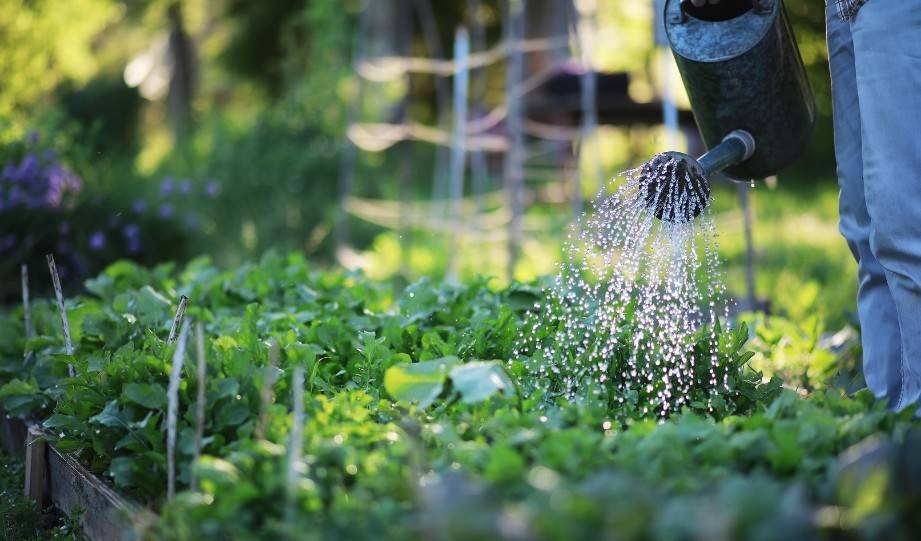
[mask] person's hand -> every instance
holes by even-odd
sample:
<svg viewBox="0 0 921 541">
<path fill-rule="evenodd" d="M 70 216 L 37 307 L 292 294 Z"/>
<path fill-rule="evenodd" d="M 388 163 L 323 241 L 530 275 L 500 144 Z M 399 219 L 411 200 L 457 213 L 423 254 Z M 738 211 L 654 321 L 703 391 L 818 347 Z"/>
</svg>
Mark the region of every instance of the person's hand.
<svg viewBox="0 0 921 541">
<path fill-rule="evenodd" d="M 719 3 L 720 0 L 691 0 L 692 4 L 697 7 L 700 7 L 704 5 L 709 2 L 710 4 L 714 4 Z"/>
</svg>

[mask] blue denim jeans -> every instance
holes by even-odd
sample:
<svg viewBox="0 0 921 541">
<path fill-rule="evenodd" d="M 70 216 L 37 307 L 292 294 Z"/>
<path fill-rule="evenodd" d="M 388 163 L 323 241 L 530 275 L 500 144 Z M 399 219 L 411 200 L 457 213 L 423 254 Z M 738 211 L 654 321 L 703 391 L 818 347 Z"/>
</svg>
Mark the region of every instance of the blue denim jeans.
<svg viewBox="0 0 921 541">
<path fill-rule="evenodd" d="M 899 410 L 917 404 L 921 391 L 921 6 L 916 1 L 894 0 L 870 0 L 850 22 L 841 21 L 833 4 L 827 8 L 827 33 L 832 82 L 836 158 L 840 192 L 840 229 L 857 261 L 859 284 L 857 306 L 862 329 L 863 365 L 866 384 L 877 397 L 887 399 L 891 407 Z"/>
</svg>

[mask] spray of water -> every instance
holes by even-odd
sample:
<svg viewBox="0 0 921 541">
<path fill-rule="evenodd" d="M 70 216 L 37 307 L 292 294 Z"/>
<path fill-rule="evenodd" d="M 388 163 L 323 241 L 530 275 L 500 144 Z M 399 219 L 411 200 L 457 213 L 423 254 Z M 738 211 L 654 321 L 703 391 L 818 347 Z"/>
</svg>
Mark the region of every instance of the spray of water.
<svg viewBox="0 0 921 541">
<path fill-rule="evenodd" d="M 623 174 L 601 190 L 594 207 L 574 226 L 565 245 L 566 256 L 542 300 L 527 315 L 525 328 L 520 333 L 515 356 L 546 394 L 570 400 L 578 398 L 583 391 L 603 392 L 616 404 L 632 405 L 643 414 L 664 417 L 695 401 L 707 401 L 727 387 L 726 370 L 721 370 L 717 320 L 726 317 L 725 288 L 721 275 L 716 230 L 709 210 L 710 192 L 705 180 L 690 174 L 679 159 L 661 153 L 642 166 Z"/>
</svg>

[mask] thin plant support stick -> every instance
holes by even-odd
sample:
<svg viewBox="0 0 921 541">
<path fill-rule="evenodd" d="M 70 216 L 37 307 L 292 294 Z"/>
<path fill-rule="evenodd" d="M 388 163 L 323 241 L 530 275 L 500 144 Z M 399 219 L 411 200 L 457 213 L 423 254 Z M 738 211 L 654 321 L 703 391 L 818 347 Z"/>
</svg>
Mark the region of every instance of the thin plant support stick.
<svg viewBox="0 0 921 541">
<path fill-rule="evenodd" d="M 399 145 L 399 178 L 398 189 L 400 206 L 399 210 L 398 231 L 400 258 L 399 272 L 401 276 L 409 276 L 410 268 L 410 251 L 412 243 L 412 233 L 409 226 L 408 219 L 410 208 L 409 200 L 411 193 L 413 174 L 413 154 L 415 142 L 408 140 Z M 412 7 L 409 0 L 399 0 L 397 4 L 400 15 L 398 22 L 399 28 L 398 49 L 401 55 L 409 55 L 412 43 L 413 29 Z M 399 116 L 403 125 L 411 123 L 410 106 L 413 88 L 413 78 L 411 73 L 407 72 L 403 77 L 406 87 L 405 93 L 399 103 Z"/>
<path fill-rule="evenodd" d="M 602 177 L 600 162 L 600 151 L 595 137 L 598 125 L 597 98 L 597 74 L 594 68 L 593 53 L 595 34 L 594 9 L 584 14 L 580 14 L 578 18 L 576 41 L 579 45 L 579 51 L 583 70 L 580 76 L 580 99 L 583 116 L 580 131 L 579 158 L 579 172 L 573 178 L 572 206 L 574 215 L 577 220 L 582 213 L 584 204 L 582 195 L 583 183 L 581 179 L 581 165 L 587 166 L 589 173 L 590 189 L 594 191 L 601 187 Z"/>
<path fill-rule="evenodd" d="M 185 312 L 189 299 L 187 296 L 183 295 L 180 298 L 178 307 L 174 319 L 168 338 L 167 343 L 173 343 L 176 339 L 178 333 L 182 325 Z"/>
<path fill-rule="evenodd" d="M 195 328 L 195 336 L 197 369 L 196 421 L 195 444 L 192 464 L 196 464 L 201 454 L 204 430 L 207 370 L 204 342 L 204 333 L 202 321 L 197 321 Z M 190 478 L 190 485 L 193 489 L 196 488 L 197 481 L 193 467 Z"/>
<path fill-rule="evenodd" d="M 175 495 L 176 474 L 175 469 L 175 451 L 177 435 L 178 397 L 178 393 L 188 333 L 188 323 L 186 322 L 181 329 L 173 356 L 171 375 L 167 391 L 168 404 L 167 419 L 167 458 L 168 476 L 167 499 L 172 500 Z"/>
<path fill-rule="evenodd" d="M 63 294 L 59 276 L 54 259 L 53 254 L 47 254 L 46 258 L 51 276 L 58 307 L 62 322 L 62 329 L 65 349 L 65 353 L 70 357 L 74 353 L 66 310 L 64 303 Z M 70 377 L 75 377 L 75 370 L 72 363 L 68 362 L 68 372 Z"/>
<path fill-rule="evenodd" d="M 672 56 L 667 48 L 661 47 L 659 52 L 662 83 L 662 96 L 663 118 L 666 134 L 666 149 L 671 150 L 677 150 L 679 129 L 678 124 L 678 109 L 676 103 L 672 77 Z"/>
<path fill-rule="evenodd" d="M 292 377 L 293 409 L 293 425 L 289 435 L 286 484 L 287 492 L 287 520 L 290 525 L 295 513 L 295 493 L 300 473 L 302 458 L 304 412 L 304 370 L 303 366 L 296 366 L 293 371 Z"/>
<path fill-rule="evenodd" d="M 507 275 L 509 280 L 513 280 L 522 242 L 522 219 L 524 203 L 523 148 L 524 144 L 523 123 L 523 101 L 515 96 L 515 89 L 524 76 L 524 63 L 523 54 L 517 47 L 510 53 L 506 77 L 507 130 L 510 140 L 504 166 L 504 179 L 511 211 L 511 218 L 508 224 L 508 242 Z M 505 24 L 506 42 L 517 45 L 524 37 L 526 0 L 509 0 Z"/>
<path fill-rule="evenodd" d="M 23 307 L 24 329 L 26 341 L 34 335 L 31 317 L 31 312 L 28 282 L 28 268 L 26 264 L 21 264 L 21 276 L 22 298 Z M 27 359 L 31 356 L 31 352 L 29 351 L 23 355 Z"/>
<path fill-rule="evenodd" d="M 471 151 L 472 188 L 476 204 L 475 215 L 478 219 L 485 210 L 484 195 L 488 188 L 488 167 L 484 151 L 480 148 Z M 471 48 L 478 54 L 486 49 L 486 39 L 485 30 L 480 18 L 481 0 L 470 0 L 468 4 L 472 23 L 471 34 Z M 484 101 L 487 91 L 487 78 L 485 73 L 479 73 L 472 81 L 473 87 L 470 100 L 473 104 L 474 115 L 479 115 L 486 109 Z M 473 69 L 469 58 L 467 64 L 468 69 Z"/>
<path fill-rule="evenodd" d="M 279 354 L 279 346 L 277 341 L 272 338 L 269 352 L 268 361 L 268 365 L 264 371 L 264 379 L 260 394 L 260 412 L 259 421 L 255 431 L 255 435 L 257 439 L 264 439 L 269 416 L 269 408 L 274 400 L 274 385 L 276 381 L 276 376 Z"/>
<path fill-rule="evenodd" d="M 467 121 L 467 103 L 469 83 L 469 71 L 466 67 L 469 56 L 470 46 L 469 36 L 465 27 L 461 26 L 456 30 L 454 48 L 454 58 L 459 68 L 454 78 L 454 104 L 453 111 L 454 115 L 453 138 L 451 158 L 451 218 L 453 225 L 450 236 L 448 270 L 447 274 L 448 280 L 453 281 L 457 279 L 458 269 L 459 233 L 463 227 L 463 218 L 461 214 L 461 201 L 463 197 L 466 156 L 466 139 L 465 132 Z"/>
<path fill-rule="evenodd" d="M 344 146 L 340 163 L 340 173 L 338 181 L 338 207 L 333 229 L 336 259 L 342 257 L 349 243 L 350 234 L 349 219 L 345 204 L 352 191 L 358 167 L 358 147 L 346 136 L 343 141 Z M 363 61 L 366 55 L 366 40 L 369 28 L 370 6 L 366 4 L 358 16 L 358 30 L 353 45 L 353 69 Z M 355 125 L 360 119 L 366 84 L 363 78 L 356 76 L 357 95 L 348 107 L 346 122 L 348 127 Z"/>
</svg>

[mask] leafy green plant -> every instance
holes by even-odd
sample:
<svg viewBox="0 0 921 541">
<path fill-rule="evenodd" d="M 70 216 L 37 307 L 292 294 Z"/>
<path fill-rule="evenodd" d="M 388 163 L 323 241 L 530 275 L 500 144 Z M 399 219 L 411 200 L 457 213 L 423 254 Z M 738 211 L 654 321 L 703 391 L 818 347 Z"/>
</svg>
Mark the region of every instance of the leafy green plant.
<svg viewBox="0 0 921 541">
<path fill-rule="evenodd" d="M 170 265 L 147 269 L 122 261 L 86 283 L 89 296 L 67 300 L 75 347 L 72 357 L 62 353 L 56 307 L 42 300 L 32 305 L 36 335 L 24 341 L 20 309 L 9 309 L 0 328 L 0 398 L 8 412 L 40 418 L 51 442 L 159 511 L 160 519 L 141 534 L 151 539 L 428 538 L 437 531 L 459 538 L 595 538 L 602 532 L 627 538 L 670 539 L 677 536 L 776 537 L 829 533 L 858 538 L 886 513 L 896 532 L 914 497 L 909 486 L 877 491 L 875 507 L 865 512 L 865 500 L 835 493 L 843 458 L 867 441 L 884 439 L 900 450 L 915 426 L 908 412 L 895 416 L 865 392 L 849 397 L 832 388 L 803 397 L 747 368 L 748 328 L 716 329 L 729 389 L 693 402 L 666 419 L 644 416 L 640 394 L 621 403 L 603 387 L 588 386 L 571 401 L 555 395 L 513 358 L 525 311 L 539 298 L 540 289 L 519 283 L 494 291 L 484 279 L 461 285 L 420 280 L 396 295 L 389 287 L 349 272 L 315 270 L 300 255 L 269 254 L 258 262 L 224 272 L 199 259 L 178 270 Z M 192 298 L 186 316 L 203 323 L 207 373 L 202 457 L 194 463 L 198 376 L 193 362 L 186 362 L 180 387 L 177 455 L 179 495 L 165 503 L 165 397 L 175 345 L 166 340 L 180 295 Z M 290 482 L 288 448 L 293 423 L 292 378 L 295 367 L 303 368 L 305 393 L 302 453 Z M 791 500 L 808 514 L 833 505 L 854 516 L 846 525 L 823 525 L 790 511 Z M 883 465 L 898 469 L 902 454 L 895 453 Z M 706 518 L 712 505 L 722 509 L 720 516 Z"/>
</svg>

